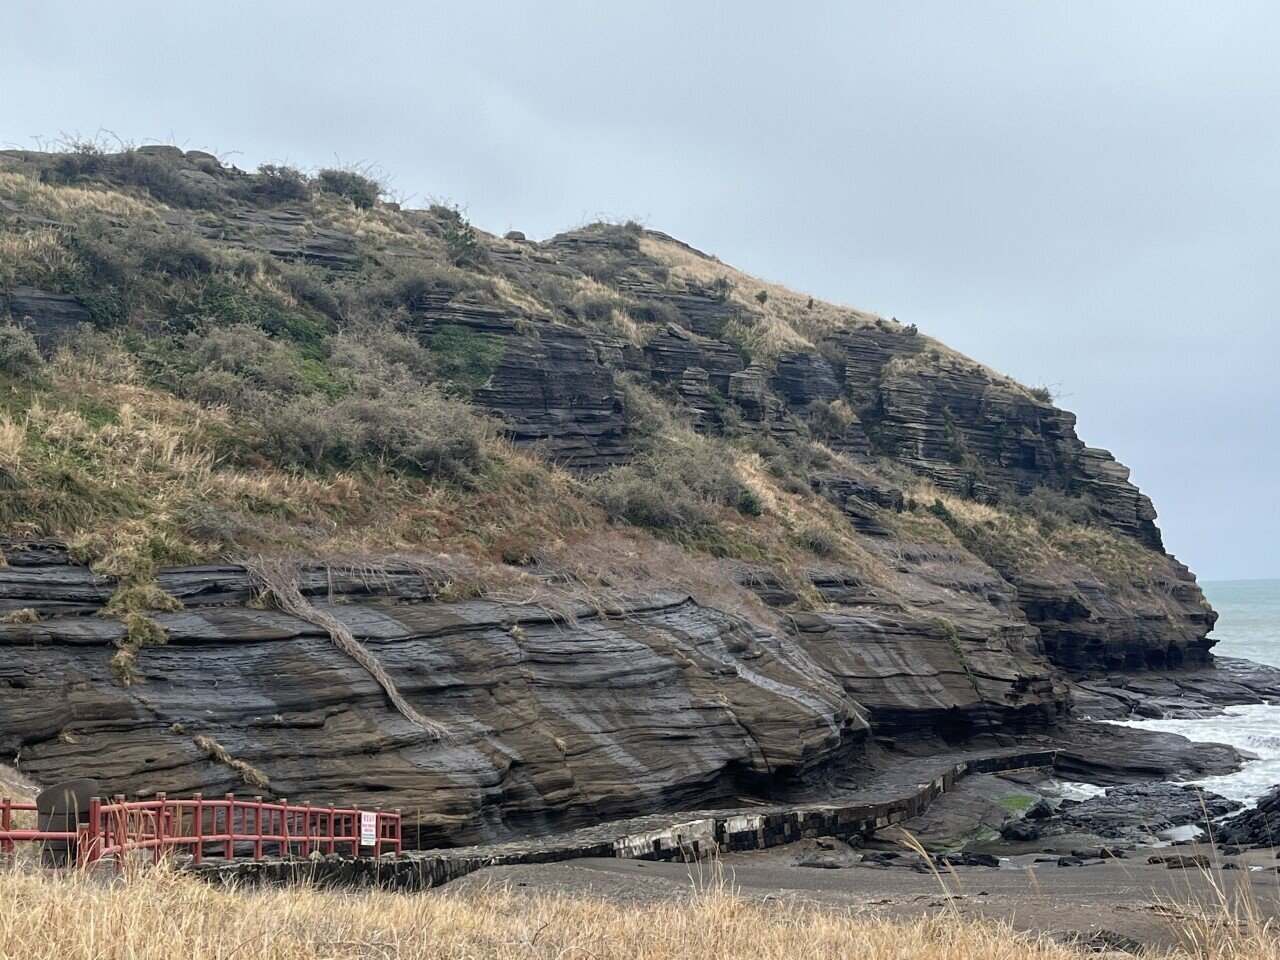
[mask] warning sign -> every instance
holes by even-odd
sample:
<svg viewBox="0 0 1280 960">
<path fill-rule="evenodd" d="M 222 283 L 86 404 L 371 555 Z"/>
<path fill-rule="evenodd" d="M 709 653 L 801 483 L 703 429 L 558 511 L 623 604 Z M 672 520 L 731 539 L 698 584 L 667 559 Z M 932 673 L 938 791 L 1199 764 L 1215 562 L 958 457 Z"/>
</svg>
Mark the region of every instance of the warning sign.
<svg viewBox="0 0 1280 960">
<path fill-rule="evenodd" d="M 375 846 L 377 838 L 377 814 L 373 812 L 360 811 L 360 842 L 362 846 Z"/>
</svg>

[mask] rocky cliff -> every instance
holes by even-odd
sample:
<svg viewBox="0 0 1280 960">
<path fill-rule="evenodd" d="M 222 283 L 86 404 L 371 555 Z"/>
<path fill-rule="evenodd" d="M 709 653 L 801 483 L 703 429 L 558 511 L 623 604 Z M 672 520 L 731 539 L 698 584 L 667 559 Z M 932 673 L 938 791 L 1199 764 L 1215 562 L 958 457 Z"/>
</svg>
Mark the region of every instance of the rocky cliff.
<svg viewBox="0 0 1280 960">
<path fill-rule="evenodd" d="M 784 799 L 836 780 L 850 784 L 902 751 L 1050 730 L 1069 712 L 1069 679 L 1208 663 L 1213 616 L 1188 570 L 1164 553 L 1152 506 L 1110 454 L 1081 442 L 1071 413 L 897 321 L 823 303 L 747 276 L 667 236 L 632 225 L 596 224 L 540 242 L 483 234 L 450 207 L 408 212 L 378 199 L 378 185 L 351 171 L 238 170 L 206 154 L 155 147 L 113 154 L 82 144 L 66 154 L 0 153 L 0 372 L 0 515 L 7 565 L 0 574 L 0 749 L 36 780 L 95 774 L 114 792 L 249 790 L 322 802 L 344 797 L 412 810 L 423 843 L 461 843 L 743 797 Z M 264 556 L 291 570 L 286 587 L 261 575 Z"/>
</svg>

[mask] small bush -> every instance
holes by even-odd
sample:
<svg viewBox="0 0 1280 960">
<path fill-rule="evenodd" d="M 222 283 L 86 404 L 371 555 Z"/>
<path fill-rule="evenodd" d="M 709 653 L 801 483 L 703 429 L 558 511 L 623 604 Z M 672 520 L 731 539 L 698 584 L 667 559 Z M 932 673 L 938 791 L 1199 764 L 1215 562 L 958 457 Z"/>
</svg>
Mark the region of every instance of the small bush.
<svg viewBox="0 0 1280 960">
<path fill-rule="evenodd" d="M 106 170 L 108 161 L 106 153 L 96 142 L 87 141 L 72 141 L 67 144 L 67 150 L 54 156 L 49 170 L 57 178 L 70 182 L 85 178 L 99 176 Z"/>
<path fill-rule="evenodd" d="M 40 374 L 44 367 L 44 362 L 34 336 L 26 329 L 11 322 L 0 326 L 0 371 L 11 376 L 22 378 Z"/>
<path fill-rule="evenodd" d="M 315 396 L 296 398 L 263 411 L 260 426 L 277 459 L 288 464 L 317 468 L 330 464 L 351 465 L 368 456 L 431 476 L 460 481 L 473 477 L 485 466 L 485 445 L 493 434 L 492 424 L 464 403 L 450 399 L 427 387 L 415 393 L 351 398 L 330 404 Z"/>
<path fill-rule="evenodd" d="M 358 209 L 370 209 L 376 204 L 385 189 L 379 182 L 355 171 L 331 168 L 320 170 L 316 178 L 317 185 L 325 191 L 347 199 Z"/>
<path fill-rule="evenodd" d="M 337 386 L 324 366 L 307 360 L 287 341 L 274 340 L 258 327 L 246 324 L 235 324 L 228 326 L 210 326 L 186 336 L 179 366 L 170 376 L 173 386 L 183 394 L 196 400 L 242 406 L 254 402 L 259 392 L 289 395 L 299 395 L 318 391 L 337 395 Z"/>
<path fill-rule="evenodd" d="M 476 331 L 461 325 L 450 324 L 437 327 L 431 337 L 430 348 L 438 375 L 468 394 L 485 386 L 498 369 L 505 355 L 506 343 L 501 335 Z"/>
<path fill-rule="evenodd" d="M 367 298 L 373 302 L 385 306 L 415 308 L 433 296 L 451 296 L 472 289 L 475 284 L 465 272 L 454 267 L 441 264 L 420 263 L 391 273 L 385 281 L 369 291 Z"/>
<path fill-rule="evenodd" d="M 270 204 L 309 200 L 312 192 L 311 182 L 307 176 L 295 168 L 284 165 L 265 164 L 258 167 L 257 176 L 253 179 L 252 194 L 257 200 Z"/>
<path fill-rule="evenodd" d="M 666 442 L 634 459 L 631 463 L 613 468 L 590 483 L 589 494 L 610 519 L 662 530 L 695 530 L 713 523 L 716 507 L 728 507 L 748 515 L 759 515 L 762 509 L 758 499 L 738 478 L 724 450 L 700 438 L 693 438 L 688 442 Z"/>
<path fill-rule="evenodd" d="M 370 323 L 350 333 L 344 332 L 332 338 L 329 345 L 329 367 L 334 376 L 345 382 L 353 392 L 376 395 L 388 390 L 399 391 L 414 389 L 433 378 L 435 368 L 432 355 L 417 339 L 400 332 L 387 324 Z"/>
<path fill-rule="evenodd" d="M 814 554 L 820 557 L 829 557 L 835 554 L 839 548 L 839 541 L 831 531 L 823 527 L 814 525 L 805 528 L 800 535 L 800 540 L 804 547 Z"/>
<path fill-rule="evenodd" d="M 478 232 L 466 219 L 457 207 L 451 207 L 440 204 L 432 204 L 428 209 L 441 223 L 441 236 L 444 241 L 449 261 L 456 266 L 478 266 L 487 260 L 487 251 L 482 244 Z"/>
<path fill-rule="evenodd" d="M 226 198 L 222 191 L 205 180 L 183 175 L 175 161 L 161 156 L 146 154 L 131 149 L 108 157 L 104 175 L 112 180 L 144 189 L 156 200 L 174 206 L 201 209 L 211 209 L 222 205 Z"/>
<path fill-rule="evenodd" d="M 330 285 L 326 283 L 321 273 L 313 267 L 300 263 L 282 264 L 279 275 L 282 286 L 299 302 L 310 306 L 334 320 L 342 319 L 343 314 L 343 305 L 339 296 Z"/>
</svg>

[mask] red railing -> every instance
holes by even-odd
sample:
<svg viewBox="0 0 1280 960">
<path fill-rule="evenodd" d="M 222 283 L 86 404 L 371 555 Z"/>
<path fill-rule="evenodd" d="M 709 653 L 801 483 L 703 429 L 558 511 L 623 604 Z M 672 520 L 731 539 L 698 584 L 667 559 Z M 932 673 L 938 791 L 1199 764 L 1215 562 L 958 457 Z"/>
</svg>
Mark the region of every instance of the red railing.
<svg viewBox="0 0 1280 960">
<path fill-rule="evenodd" d="M 76 830 L 69 832 L 13 828 L 14 812 L 36 812 L 36 804 L 0 799 L 0 856 L 12 860 L 18 843 L 74 843 L 76 862 L 88 865 L 108 858 L 119 864 L 133 851 L 150 851 L 154 862 L 182 850 L 197 863 L 208 857 L 261 859 L 266 854 L 309 856 L 313 853 L 359 855 L 363 845 L 378 856 L 385 852 L 402 853 L 402 822 L 401 813 L 353 808 L 317 807 L 307 804 L 291 804 L 286 800 L 268 802 L 257 796 L 247 801 L 229 793 L 222 799 L 207 799 L 198 794 L 190 799 L 169 799 L 158 793 L 155 800 L 127 801 L 120 794 L 108 803 L 94 797 Z"/>
</svg>

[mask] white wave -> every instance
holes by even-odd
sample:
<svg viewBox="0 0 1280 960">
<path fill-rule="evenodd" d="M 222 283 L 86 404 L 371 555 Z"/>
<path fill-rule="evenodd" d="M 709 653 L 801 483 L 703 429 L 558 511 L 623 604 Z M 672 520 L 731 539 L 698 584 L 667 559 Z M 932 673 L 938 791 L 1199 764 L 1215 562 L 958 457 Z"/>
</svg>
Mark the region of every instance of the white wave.
<svg viewBox="0 0 1280 960">
<path fill-rule="evenodd" d="M 1257 758 L 1244 763 L 1239 771 L 1192 781 L 1218 794 L 1252 805 L 1272 787 L 1280 783 L 1280 705 L 1263 704 L 1228 707 L 1222 716 L 1193 719 L 1172 719 L 1104 721 L 1138 728 L 1176 733 L 1198 742 L 1227 744 Z"/>
</svg>

